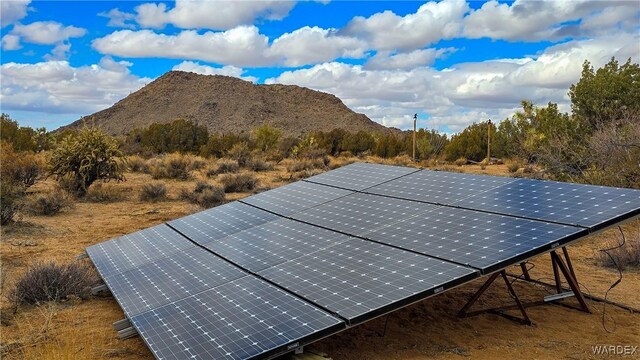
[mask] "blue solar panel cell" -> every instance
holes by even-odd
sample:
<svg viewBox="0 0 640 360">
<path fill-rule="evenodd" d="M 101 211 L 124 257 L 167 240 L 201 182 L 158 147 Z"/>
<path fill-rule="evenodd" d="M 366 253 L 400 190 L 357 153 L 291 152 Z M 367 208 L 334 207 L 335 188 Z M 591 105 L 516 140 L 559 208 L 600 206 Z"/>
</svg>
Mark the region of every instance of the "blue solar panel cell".
<svg viewBox="0 0 640 360">
<path fill-rule="evenodd" d="M 313 183 L 299 181 L 271 190 L 248 197 L 240 201 L 274 213 L 285 216 L 292 214 L 353 193 L 352 191 L 327 186 Z"/>
<path fill-rule="evenodd" d="M 204 244 L 206 248 L 240 266 L 251 271 L 258 271 L 270 266 L 310 253 L 347 240 L 348 236 L 314 226 L 287 219 L 281 219 L 251 228 L 224 238 Z"/>
<path fill-rule="evenodd" d="M 303 212 L 291 215 L 294 219 L 357 236 L 393 222 L 427 211 L 435 209 L 436 205 L 361 193 L 357 193 L 318 206 Z"/>
<path fill-rule="evenodd" d="M 366 190 L 369 193 L 411 200 L 422 201 L 437 204 L 450 205 L 460 200 L 483 192 L 514 181 L 514 178 L 483 175 L 477 175 L 439 171 L 435 171 L 423 170 L 385 183 Z"/>
<path fill-rule="evenodd" d="M 468 208 L 528 218 L 592 228 L 605 225 L 631 216 L 640 213 L 640 190 L 626 189 L 598 186 L 525 179 L 516 179 L 515 181 L 458 201 L 455 205 Z"/>
<path fill-rule="evenodd" d="M 165 224 L 161 224 L 153 227 L 136 232 L 108 241 L 88 247 L 86 251 L 101 276 L 104 277 L 117 273 L 121 273 L 128 270 L 184 250 L 195 246 L 188 239 L 173 230 Z"/>
<path fill-rule="evenodd" d="M 440 206 L 438 209 L 415 216 L 372 231 L 363 235 L 366 238 L 461 264 L 472 266 L 487 273 L 514 263 L 518 260 L 556 247 L 587 234 L 587 230 L 577 227 L 468 210 Z"/>
<path fill-rule="evenodd" d="M 405 167 L 376 164 L 362 163 L 355 163 L 324 173 L 309 178 L 304 181 L 327 185 L 355 191 L 361 191 L 371 187 L 412 173 L 418 171 L 418 169 Z"/>
<path fill-rule="evenodd" d="M 263 270 L 259 274 L 265 278 L 349 320 L 352 325 L 424 298 L 431 295 L 470 280 L 478 275 L 477 271 L 440 260 L 364 240 L 352 238 L 347 241 L 313 253 Z"/>
<path fill-rule="evenodd" d="M 252 276 L 247 276 L 133 317 L 131 321 L 156 357 L 163 360 L 200 359 L 242 359 L 265 358 L 304 345 L 308 341 L 315 340 L 346 327 L 344 322 L 317 308 L 267 283 Z"/>
<path fill-rule="evenodd" d="M 247 275 L 237 267 L 218 257 L 206 250 L 199 247 L 193 247 L 183 252 L 177 253 L 167 258 L 163 258 L 130 270 L 104 277 L 105 282 L 125 313 L 128 318 L 143 312 L 198 293 Z"/>
<path fill-rule="evenodd" d="M 279 216 L 236 201 L 231 203 L 209 209 L 195 214 L 171 221 L 168 224 L 175 229 L 193 241 L 201 245 L 208 242 L 225 237 L 232 234 L 279 218 Z"/>
</svg>

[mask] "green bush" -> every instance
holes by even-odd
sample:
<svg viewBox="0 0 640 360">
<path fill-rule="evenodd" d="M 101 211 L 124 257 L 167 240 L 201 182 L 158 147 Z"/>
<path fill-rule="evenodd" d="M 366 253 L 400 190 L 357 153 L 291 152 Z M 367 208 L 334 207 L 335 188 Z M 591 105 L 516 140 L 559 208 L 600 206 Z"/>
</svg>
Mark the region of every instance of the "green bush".
<svg viewBox="0 0 640 360">
<path fill-rule="evenodd" d="M 250 173 L 241 173 L 239 174 L 228 174 L 221 176 L 219 180 L 223 187 L 225 193 L 234 192 L 245 192 L 254 190 L 257 185 L 258 181 L 254 175 Z"/>
<path fill-rule="evenodd" d="M 65 191 L 52 191 L 45 193 L 33 195 L 27 202 L 29 212 L 35 215 L 51 216 L 56 214 L 65 209 L 69 209 L 73 207 L 73 203 L 69 195 L 64 192 Z"/>
<path fill-rule="evenodd" d="M 247 142 L 236 143 L 227 153 L 227 156 L 237 162 L 239 166 L 244 167 L 250 159 L 251 157 L 250 149 Z"/>
<path fill-rule="evenodd" d="M 24 303 L 33 304 L 37 304 L 47 301 L 56 301 L 66 299 L 71 295 L 86 298 L 90 293 L 90 289 L 97 281 L 96 275 L 92 268 L 85 264 L 80 262 L 73 262 L 66 264 L 59 264 L 52 262 L 37 262 L 29 267 L 27 271 L 17 282 L 14 289 L 10 292 L 9 297 L 17 306 Z"/>
<path fill-rule="evenodd" d="M 224 202 L 226 194 L 223 188 L 219 186 L 210 184 L 203 182 L 197 182 L 194 190 L 190 191 L 186 189 L 181 189 L 180 198 L 182 199 L 201 206 L 207 208 L 215 206 Z"/>
<path fill-rule="evenodd" d="M 74 137 L 68 137 L 61 141 L 52 153 L 49 160 L 50 170 L 49 174 L 60 180 L 67 177 L 71 180 L 73 193 L 78 196 L 84 196 L 91 185 L 98 180 L 113 180 L 124 181 L 122 162 L 118 161 L 123 155 L 119 149 L 119 145 L 116 139 L 107 135 L 98 129 L 85 127 Z"/>
<path fill-rule="evenodd" d="M 263 152 L 268 152 L 276 148 L 278 144 L 281 137 L 282 133 L 279 129 L 273 128 L 266 124 L 253 129 L 253 135 L 255 139 L 255 147 L 259 150 Z"/>
<path fill-rule="evenodd" d="M 25 189 L 24 185 L 2 180 L 0 183 L 0 225 L 6 225 L 14 221 L 22 206 L 22 201 L 21 201 L 25 194 Z"/>
<path fill-rule="evenodd" d="M 158 182 L 148 183 L 144 184 L 142 188 L 140 193 L 139 198 L 142 201 L 154 202 L 161 201 L 167 199 L 167 189 L 165 184 Z"/>
</svg>

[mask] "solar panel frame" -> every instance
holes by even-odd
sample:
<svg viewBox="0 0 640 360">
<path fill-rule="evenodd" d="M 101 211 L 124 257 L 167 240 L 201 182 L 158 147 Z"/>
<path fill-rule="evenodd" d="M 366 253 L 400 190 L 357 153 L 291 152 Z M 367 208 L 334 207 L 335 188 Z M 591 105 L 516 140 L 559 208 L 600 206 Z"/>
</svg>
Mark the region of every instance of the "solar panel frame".
<svg viewBox="0 0 640 360">
<path fill-rule="evenodd" d="M 260 276 L 323 308 L 335 313 L 348 321 L 349 325 L 353 326 L 467 282 L 481 275 L 477 270 L 460 265 L 366 240 L 352 238 L 347 241 L 296 259 L 270 267 L 258 272 Z"/>
<path fill-rule="evenodd" d="M 303 181 L 321 184 L 356 191 L 360 191 L 385 182 L 419 171 L 420 169 L 387 165 L 356 162 L 327 172 L 304 179 Z"/>
<path fill-rule="evenodd" d="M 338 198 L 346 196 L 353 193 L 352 191 L 310 182 L 299 181 L 241 199 L 240 202 L 280 215 L 285 216 L 290 215 Z"/>
<path fill-rule="evenodd" d="M 345 322 L 329 313 L 254 276 L 247 276 L 153 310 L 134 316 L 130 321 L 157 359 L 209 358 L 242 359 L 270 358 L 308 344 L 345 329 Z M 215 337 L 209 334 L 224 326 L 234 329 L 221 328 L 224 338 L 231 338 L 240 333 L 232 342 L 237 352 L 219 353 L 225 346 L 221 344 L 213 348 L 207 348 L 208 342 L 202 340 L 214 341 Z M 235 323 L 247 325 L 243 328 L 250 328 L 254 337 L 262 336 L 269 345 L 255 351 L 250 350 L 259 344 L 248 335 L 242 335 L 242 329 L 231 326 Z M 304 332 L 298 327 L 292 327 L 297 322 L 308 328 L 311 319 L 318 323 L 314 330 Z M 168 322 L 174 323 L 171 329 L 187 331 L 190 336 L 170 330 L 161 332 Z M 208 314 L 196 320 L 182 321 L 192 317 L 189 313 Z M 224 306 L 215 306 L 224 302 L 236 304 L 230 310 Z M 278 326 L 290 331 L 296 329 L 297 335 L 286 334 Z M 185 351 L 196 349 L 204 353 L 193 353 L 186 357 Z M 264 313 L 256 314 L 250 306 L 264 309 Z M 171 316 L 176 313 L 183 314 L 183 320 Z M 176 351 L 169 346 L 182 347 L 181 352 Z M 170 332 L 170 342 L 162 340 Z M 246 297 L 251 297 L 251 304 L 246 301 Z M 247 341 L 254 341 L 248 347 Z M 285 308 L 283 313 L 279 308 Z"/>
</svg>

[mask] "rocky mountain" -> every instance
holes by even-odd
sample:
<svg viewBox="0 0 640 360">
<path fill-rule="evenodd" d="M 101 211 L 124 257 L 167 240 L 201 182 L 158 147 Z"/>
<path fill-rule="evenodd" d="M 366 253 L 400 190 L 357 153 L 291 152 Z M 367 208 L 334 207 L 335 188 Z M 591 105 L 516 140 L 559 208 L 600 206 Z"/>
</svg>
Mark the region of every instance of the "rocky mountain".
<svg viewBox="0 0 640 360">
<path fill-rule="evenodd" d="M 79 127 L 87 120 L 113 135 L 123 135 L 136 128 L 143 128 L 155 123 L 165 123 L 180 119 L 190 120 L 207 126 L 210 132 L 226 133 L 231 132 L 238 133 L 247 132 L 259 125 L 267 124 L 280 129 L 286 134 L 297 135 L 318 130 L 328 131 L 338 127 L 353 132 L 361 130 L 372 131 L 387 131 L 385 127 L 371 120 L 364 115 L 353 112 L 336 96 L 302 87 L 289 85 L 259 85 L 233 77 L 214 75 L 204 75 L 179 71 L 170 71 L 108 108 L 74 122 L 66 127 Z"/>
</svg>

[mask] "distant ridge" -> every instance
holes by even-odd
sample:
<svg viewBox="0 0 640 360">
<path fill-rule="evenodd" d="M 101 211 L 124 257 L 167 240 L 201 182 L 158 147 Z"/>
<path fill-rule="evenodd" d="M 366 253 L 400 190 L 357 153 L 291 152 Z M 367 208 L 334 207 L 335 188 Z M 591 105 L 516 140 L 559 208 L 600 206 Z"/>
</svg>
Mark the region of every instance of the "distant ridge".
<svg viewBox="0 0 640 360">
<path fill-rule="evenodd" d="M 202 75 L 194 73 L 178 71 L 170 71 L 108 108 L 67 125 L 62 129 L 82 126 L 86 119 L 113 135 L 124 135 L 137 128 L 143 128 L 155 123 L 165 123 L 180 119 L 190 120 L 206 126 L 210 132 L 229 133 L 237 133 L 248 132 L 255 127 L 265 124 L 281 129 L 286 135 L 298 135 L 318 130 L 327 131 L 338 128 L 354 132 L 361 130 L 370 131 L 388 131 L 389 129 L 346 107 L 340 99 L 333 95 L 293 85 L 258 85 L 237 78 L 217 75 Z"/>
</svg>

